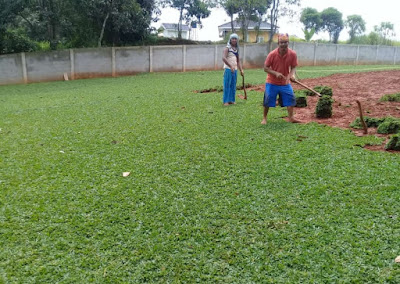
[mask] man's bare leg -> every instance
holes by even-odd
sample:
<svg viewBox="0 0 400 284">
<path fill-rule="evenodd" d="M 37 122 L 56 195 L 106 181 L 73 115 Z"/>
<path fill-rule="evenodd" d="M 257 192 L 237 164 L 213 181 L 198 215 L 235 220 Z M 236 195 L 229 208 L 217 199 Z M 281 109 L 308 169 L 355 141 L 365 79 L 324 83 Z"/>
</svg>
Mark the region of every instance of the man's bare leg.
<svg viewBox="0 0 400 284">
<path fill-rule="evenodd" d="M 263 121 L 262 119 L 261 124 L 265 125 L 266 123 L 267 125 L 267 117 L 269 109 L 269 107 L 265 107 L 264 105 L 263 116 Z"/>
<path fill-rule="evenodd" d="M 288 118 L 289 122 L 295 123 L 299 123 L 301 121 L 296 120 L 294 117 L 294 108 L 292 105 L 291 107 L 287 107 L 288 113 Z"/>
</svg>

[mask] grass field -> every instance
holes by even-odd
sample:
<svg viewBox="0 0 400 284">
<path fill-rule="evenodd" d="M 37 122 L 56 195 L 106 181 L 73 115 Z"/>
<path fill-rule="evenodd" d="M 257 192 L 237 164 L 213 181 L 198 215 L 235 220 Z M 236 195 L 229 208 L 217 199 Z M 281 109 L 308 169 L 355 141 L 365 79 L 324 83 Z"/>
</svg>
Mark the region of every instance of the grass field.
<svg viewBox="0 0 400 284">
<path fill-rule="evenodd" d="M 331 128 L 316 124 L 298 125 L 285 122 L 286 110 L 278 108 L 270 110 L 269 124 L 262 127 L 262 93 L 249 92 L 247 101 L 240 100 L 236 106 L 222 107 L 221 93 L 196 93 L 192 91 L 215 87 L 222 84 L 222 71 L 145 74 L 129 77 L 70 81 L 0 87 L 0 283 L 335 283 L 400 283 L 400 264 L 393 261 L 400 253 L 400 155 L 366 150 L 359 145 L 381 143 L 377 137 L 357 137 L 349 131 Z M 336 67 L 300 68 L 300 78 L 323 76 L 335 73 L 380 68 L 386 70 L 395 66 Z M 266 78 L 262 70 L 246 70 L 246 82 L 261 85 Z M 123 177 L 122 172 L 130 172 L 129 177 Z"/>
</svg>

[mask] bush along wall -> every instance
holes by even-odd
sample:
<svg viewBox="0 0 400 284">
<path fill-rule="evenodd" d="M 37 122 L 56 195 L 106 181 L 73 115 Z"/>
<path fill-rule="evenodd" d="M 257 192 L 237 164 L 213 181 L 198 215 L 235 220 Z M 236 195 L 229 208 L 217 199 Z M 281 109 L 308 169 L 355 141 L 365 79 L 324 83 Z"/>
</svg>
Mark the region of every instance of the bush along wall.
<svg viewBox="0 0 400 284">
<path fill-rule="evenodd" d="M 385 150 L 391 150 L 400 151 L 400 134 L 395 134 L 397 135 L 393 135 L 385 146 Z"/>
<path fill-rule="evenodd" d="M 316 106 L 316 111 L 315 111 L 317 119 L 318 118 L 328 118 L 332 117 L 332 109 L 333 99 L 328 95 L 323 95 L 319 100 Z"/>
</svg>

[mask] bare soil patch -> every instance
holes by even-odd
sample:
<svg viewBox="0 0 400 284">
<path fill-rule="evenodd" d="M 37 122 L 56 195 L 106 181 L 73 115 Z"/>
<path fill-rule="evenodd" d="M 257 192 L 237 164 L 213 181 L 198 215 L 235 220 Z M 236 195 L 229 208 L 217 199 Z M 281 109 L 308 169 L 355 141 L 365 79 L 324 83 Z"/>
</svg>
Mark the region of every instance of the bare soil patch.
<svg viewBox="0 0 400 284">
<path fill-rule="evenodd" d="M 333 98 L 334 100 L 332 117 L 323 119 L 315 117 L 315 108 L 319 97 L 315 96 L 311 96 L 307 97 L 307 108 L 295 108 L 295 117 L 305 123 L 314 122 L 327 125 L 333 127 L 337 127 L 345 129 L 352 129 L 356 135 L 363 136 L 363 130 L 349 128 L 350 123 L 359 117 L 359 110 L 356 101 L 359 100 L 362 106 L 364 116 L 375 117 L 382 117 L 391 116 L 400 118 L 400 102 L 380 102 L 379 100 L 383 95 L 396 93 L 400 93 L 400 70 L 392 70 L 390 71 L 379 71 L 348 74 L 335 74 L 327 77 L 299 80 L 304 84 L 312 88 L 322 85 L 330 86 L 333 90 Z M 366 146 L 367 149 L 383 151 L 389 135 L 376 134 L 376 128 L 368 128 L 368 135 L 375 135 L 381 137 L 385 137 L 386 141 L 381 145 L 377 146 Z M 264 92 L 264 84 L 259 86 L 251 88 L 253 90 Z M 304 88 L 292 82 L 293 90 L 304 89 Z"/>
</svg>

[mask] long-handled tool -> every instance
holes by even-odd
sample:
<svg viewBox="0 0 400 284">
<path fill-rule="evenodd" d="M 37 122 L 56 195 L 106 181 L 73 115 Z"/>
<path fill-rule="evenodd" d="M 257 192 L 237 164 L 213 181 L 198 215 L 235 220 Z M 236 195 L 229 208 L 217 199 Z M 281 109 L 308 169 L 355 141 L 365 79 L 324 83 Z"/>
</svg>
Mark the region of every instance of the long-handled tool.
<svg viewBox="0 0 400 284">
<path fill-rule="evenodd" d="M 320 97 L 322 97 L 322 95 L 313 89 L 302 83 L 297 80 L 292 78 L 291 81 L 292 81 L 296 83 L 309 90 Z"/>
<path fill-rule="evenodd" d="M 244 97 L 243 95 L 239 95 L 239 98 L 246 100 L 247 100 L 247 93 L 245 87 L 244 74 L 242 77 L 242 84 L 244 93 Z"/>
</svg>

